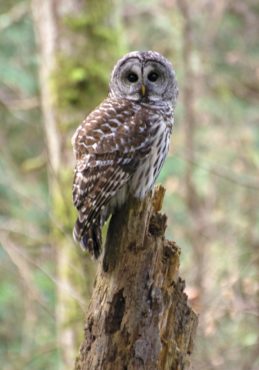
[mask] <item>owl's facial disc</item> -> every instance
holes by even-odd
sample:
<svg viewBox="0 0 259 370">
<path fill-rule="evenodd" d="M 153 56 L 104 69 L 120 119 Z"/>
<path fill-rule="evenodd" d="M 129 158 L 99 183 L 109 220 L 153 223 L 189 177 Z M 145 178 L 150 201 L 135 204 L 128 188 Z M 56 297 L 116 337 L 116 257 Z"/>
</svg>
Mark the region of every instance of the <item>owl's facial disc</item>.
<svg viewBox="0 0 259 370">
<path fill-rule="evenodd" d="M 145 52 L 132 52 L 123 57 L 116 65 L 113 71 L 110 84 L 110 94 L 117 98 L 122 98 L 138 102 L 154 103 L 159 102 L 169 102 L 174 105 L 178 94 L 178 89 L 173 68 L 170 62 L 160 54 L 150 51 Z"/>
</svg>

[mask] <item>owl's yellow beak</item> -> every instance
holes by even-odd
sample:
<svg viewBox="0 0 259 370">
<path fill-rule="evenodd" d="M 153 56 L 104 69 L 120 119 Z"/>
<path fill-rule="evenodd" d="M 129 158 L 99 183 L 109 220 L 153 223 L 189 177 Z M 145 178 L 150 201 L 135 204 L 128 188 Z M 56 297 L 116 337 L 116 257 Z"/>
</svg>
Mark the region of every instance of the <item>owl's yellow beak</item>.
<svg viewBox="0 0 259 370">
<path fill-rule="evenodd" d="M 142 96 L 145 96 L 146 92 L 146 88 L 144 84 L 142 84 L 141 89 Z"/>
</svg>

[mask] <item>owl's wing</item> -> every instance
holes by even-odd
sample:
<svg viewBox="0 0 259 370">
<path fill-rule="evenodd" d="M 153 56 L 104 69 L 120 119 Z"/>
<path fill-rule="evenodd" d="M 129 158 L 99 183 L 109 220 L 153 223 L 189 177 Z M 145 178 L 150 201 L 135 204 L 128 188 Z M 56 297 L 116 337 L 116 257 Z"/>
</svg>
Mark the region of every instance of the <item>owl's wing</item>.
<svg viewBox="0 0 259 370">
<path fill-rule="evenodd" d="M 140 160 L 149 153 L 152 143 L 152 137 L 150 133 L 149 121 L 147 116 L 147 112 L 141 109 L 136 112 L 133 108 L 131 103 L 127 101 L 110 101 L 108 98 L 104 103 L 88 116 L 79 128 L 73 138 L 73 145 L 77 160 L 73 188 L 73 201 L 79 212 L 79 216 L 78 220 L 83 229 L 87 229 L 91 222 L 95 222 L 101 210 L 122 186 L 128 182 Z"/>
<path fill-rule="evenodd" d="M 124 100 L 115 100 L 107 99 L 87 117 L 79 127 L 72 138 L 72 142 L 76 158 L 80 160 L 86 154 L 103 155 L 116 152 L 126 154 L 145 148 L 149 141 L 149 129 L 150 125 L 148 117 L 148 110 L 144 109 L 134 110 L 134 106 L 131 102 Z"/>
</svg>

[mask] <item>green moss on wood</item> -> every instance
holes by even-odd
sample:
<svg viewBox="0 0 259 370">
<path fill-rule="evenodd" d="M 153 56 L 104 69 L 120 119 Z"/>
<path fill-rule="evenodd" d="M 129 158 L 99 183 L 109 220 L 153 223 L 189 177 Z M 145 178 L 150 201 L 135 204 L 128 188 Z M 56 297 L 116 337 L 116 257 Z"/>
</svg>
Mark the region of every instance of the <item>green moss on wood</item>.
<svg viewBox="0 0 259 370">
<path fill-rule="evenodd" d="M 97 106 L 108 93 L 108 83 L 112 67 L 118 58 L 124 51 L 121 41 L 121 32 L 118 21 L 112 7 L 113 2 L 104 0 L 97 3 L 94 1 L 85 1 L 85 8 L 80 14 L 76 15 L 66 16 L 63 20 L 63 24 L 69 37 L 73 38 L 75 42 L 73 50 L 68 52 L 60 51 L 57 57 L 57 67 L 52 76 L 52 85 L 56 105 L 60 111 L 71 113 L 81 111 L 85 113 Z"/>
</svg>

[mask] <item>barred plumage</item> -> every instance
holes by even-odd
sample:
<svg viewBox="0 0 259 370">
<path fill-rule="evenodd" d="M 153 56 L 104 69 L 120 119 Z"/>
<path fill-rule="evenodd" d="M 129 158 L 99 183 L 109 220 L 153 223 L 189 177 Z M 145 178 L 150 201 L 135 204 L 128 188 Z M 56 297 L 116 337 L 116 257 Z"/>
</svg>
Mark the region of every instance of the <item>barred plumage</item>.
<svg viewBox="0 0 259 370">
<path fill-rule="evenodd" d="M 101 251 L 101 228 L 104 221 L 113 210 L 124 203 L 128 195 L 132 193 L 135 197 L 142 198 L 151 189 L 161 169 L 168 150 L 173 121 L 173 111 L 178 90 L 173 69 L 170 63 L 158 53 L 152 52 L 134 52 L 127 55 L 118 62 L 114 69 L 110 84 L 110 92 L 108 98 L 85 119 L 74 134 L 72 141 L 76 158 L 76 163 L 73 190 L 73 200 L 78 212 L 78 218 L 75 225 L 73 235 L 76 240 L 93 255 L 97 258 Z M 153 79 L 158 76 L 155 82 L 147 77 L 154 73 Z"/>
</svg>

